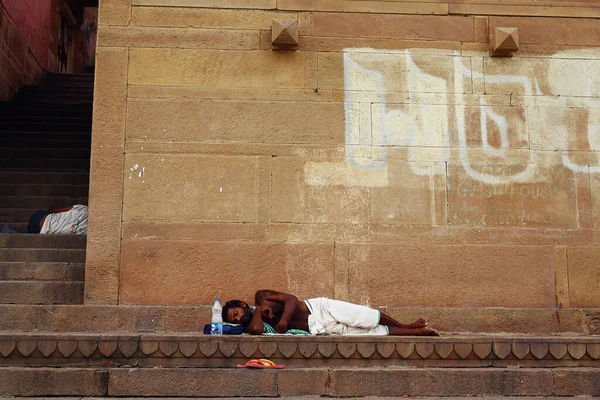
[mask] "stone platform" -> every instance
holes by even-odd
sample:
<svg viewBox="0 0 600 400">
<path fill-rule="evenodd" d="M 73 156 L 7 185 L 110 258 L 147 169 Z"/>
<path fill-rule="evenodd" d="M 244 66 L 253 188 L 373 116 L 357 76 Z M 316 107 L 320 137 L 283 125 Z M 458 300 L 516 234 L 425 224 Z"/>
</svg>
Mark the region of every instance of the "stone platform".
<svg viewBox="0 0 600 400">
<path fill-rule="evenodd" d="M 0 337 L 0 367 L 17 366 L 65 366 L 114 367 L 131 366 L 144 368 L 157 366 L 207 368 L 232 367 L 251 358 L 269 358 L 275 362 L 296 367 L 541 367 L 600 367 L 600 336 L 546 336 L 506 335 L 418 337 L 302 336 L 273 335 L 257 336 L 225 336 L 218 338 L 207 335 L 187 334 L 104 333 L 100 334 L 65 333 L 39 333 L 1 332 Z"/>
<path fill-rule="evenodd" d="M 0 396 L 29 396 L 238 397 L 327 396 L 332 397 L 405 396 L 599 396 L 600 389 L 600 337 L 582 336 L 548 336 L 504 335 L 422 337 L 385 337 L 243 336 L 217 337 L 188 334 L 103 333 L 99 334 L 1 332 L 0 337 Z M 237 369 L 236 365 L 249 359 L 263 357 L 288 366 L 282 370 L 255 370 Z"/>
</svg>

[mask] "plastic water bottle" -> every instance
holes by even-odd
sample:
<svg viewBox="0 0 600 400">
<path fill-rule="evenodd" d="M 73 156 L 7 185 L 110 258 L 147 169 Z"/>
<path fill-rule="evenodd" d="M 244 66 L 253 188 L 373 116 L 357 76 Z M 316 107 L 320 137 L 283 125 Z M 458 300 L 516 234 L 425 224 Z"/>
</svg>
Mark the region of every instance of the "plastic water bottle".
<svg viewBox="0 0 600 400">
<path fill-rule="evenodd" d="M 211 332 L 212 335 L 223 335 L 223 325 L 222 310 L 222 306 L 220 305 L 219 298 L 215 298 L 215 302 L 212 308 Z"/>
</svg>

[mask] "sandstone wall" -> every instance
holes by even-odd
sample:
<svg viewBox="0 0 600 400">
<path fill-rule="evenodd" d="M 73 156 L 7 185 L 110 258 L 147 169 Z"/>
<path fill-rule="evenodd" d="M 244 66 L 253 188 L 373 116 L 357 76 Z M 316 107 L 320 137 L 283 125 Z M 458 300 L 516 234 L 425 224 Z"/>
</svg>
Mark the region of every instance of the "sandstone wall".
<svg viewBox="0 0 600 400">
<path fill-rule="evenodd" d="M 43 9 L 38 9 L 36 15 L 29 15 L 27 21 L 16 22 L 12 17 L 26 18 L 21 11 L 22 4 L 14 1 L 6 2 L 10 10 L 5 8 L 4 2 L 0 2 L 0 101 L 9 101 L 23 84 L 36 84 L 41 78 L 43 73 L 42 63 L 38 55 L 34 54 L 38 46 L 36 34 L 40 34 L 40 30 L 31 33 L 32 26 L 46 16 Z M 34 39 L 35 47 L 29 39 Z M 44 61 L 48 54 L 44 53 Z"/>
<path fill-rule="evenodd" d="M 290 291 L 301 297 L 323 296 L 387 307 L 495 307 L 540 309 L 600 307 L 600 50 L 600 2 L 566 0 L 493 2 L 488 0 L 412 1 L 292 0 L 103 0 L 101 4 L 93 139 L 86 303 L 166 305 L 210 304 L 214 296 L 250 298 L 256 289 L 269 288 Z M 271 51 L 270 29 L 272 18 L 299 18 L 299 51 Z M 499 26 L 520 28 L 521 50 L 512 58 L 489 58 L 489 30 Z"/>
</svg>

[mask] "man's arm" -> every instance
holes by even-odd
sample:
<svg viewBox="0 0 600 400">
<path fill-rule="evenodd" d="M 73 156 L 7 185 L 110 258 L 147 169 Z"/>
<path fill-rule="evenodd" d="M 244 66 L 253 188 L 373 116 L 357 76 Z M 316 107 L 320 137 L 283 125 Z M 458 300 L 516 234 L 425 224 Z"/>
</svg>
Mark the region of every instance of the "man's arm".
<svg viewBox="0 0 600 400">
<path fill-rule="evenodd" d="M 265 301 L 275 302 L 283 304 L 283 310 L 281 318 L 278 324 L 274 328 L 279 333 L 283 333 L 287 332 L 287 327 L 290 320 L 296 311 L 297 305 L 297 297 L 290 294 L 288 294 L 270 290 L 261 290 L 256 293 L 255 299 L 257 305 L 265 305 Z"/>
<path fill-rule="evenodd" d="M 263 317 L 262 318 L 263 306 L 257 306 L 253 313 L 252 318 L 249 324 L 247 325 L 246 330 L 250 335 L 260 335 L 264 332 Z"/>
</svg>

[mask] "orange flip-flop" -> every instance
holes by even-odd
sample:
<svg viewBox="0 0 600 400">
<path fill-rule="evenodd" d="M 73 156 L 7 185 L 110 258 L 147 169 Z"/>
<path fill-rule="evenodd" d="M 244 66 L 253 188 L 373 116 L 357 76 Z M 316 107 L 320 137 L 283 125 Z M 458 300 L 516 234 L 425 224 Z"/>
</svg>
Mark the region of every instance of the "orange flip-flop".
<svg viewBox="0 0 600 400">
<path fill-rule="evenodd" d="M 238 364 L 237 367 L 240 368 L 247 368 L 268 369 L 280 369 L 285 368 L 285 365 L 277 365 L 271 361 L 266 359 L 254 359 L 250 360 L 244 364 Z"/>
</svg>

